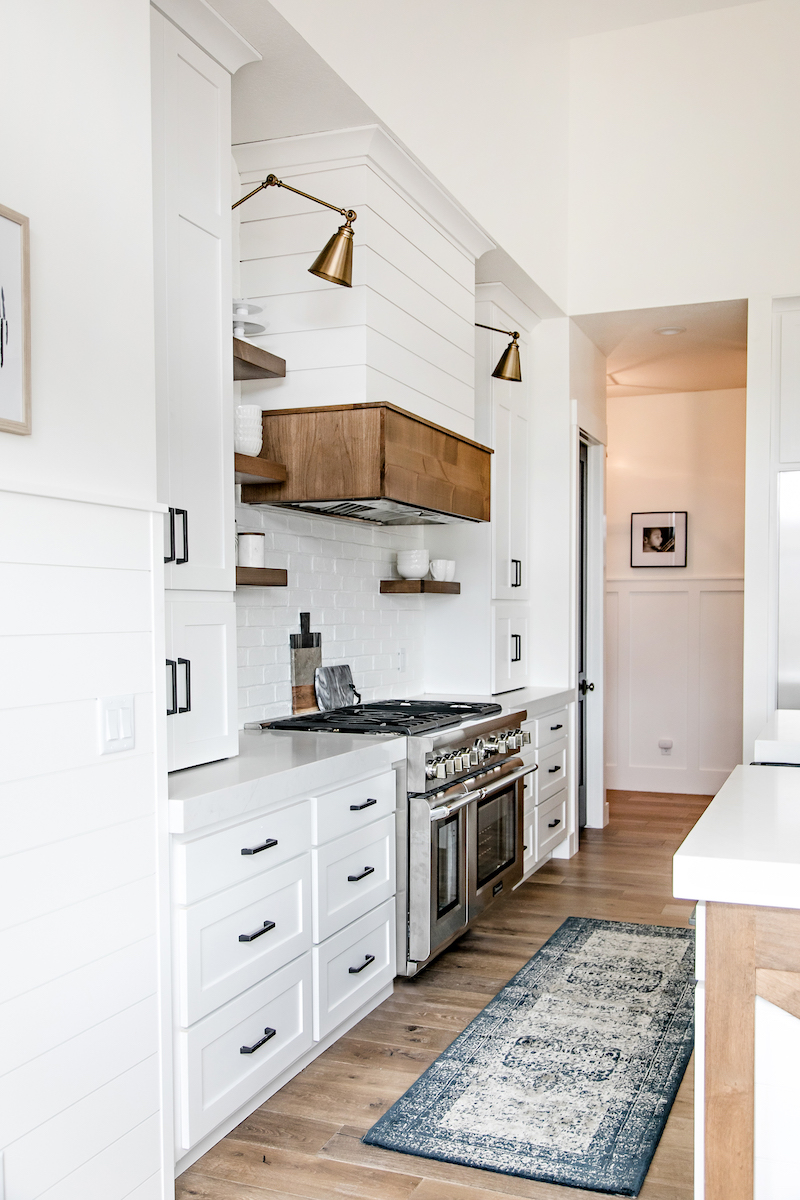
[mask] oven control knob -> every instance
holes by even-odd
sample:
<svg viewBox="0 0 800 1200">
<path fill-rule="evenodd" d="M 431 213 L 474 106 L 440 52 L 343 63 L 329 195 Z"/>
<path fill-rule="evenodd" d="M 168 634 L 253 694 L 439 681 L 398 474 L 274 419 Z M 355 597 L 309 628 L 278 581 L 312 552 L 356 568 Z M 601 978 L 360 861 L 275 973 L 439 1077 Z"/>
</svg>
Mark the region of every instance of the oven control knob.
<svg viewBox="0 0 800 1200">
<path fill-rule="evenodd" d="M 445 759 L 444 763 L 446 775 L 451 775 L 455 773 L 455 769 L 454 761 L 451 755 L 448 755 Z"/>
<path fill-rule="evenodd" d="M 529 730 L 522 731 L 523 744 L 527 745 L 531 744 L 531 731 Z"/>
<path fill-rule="evenodd" d="M 482 742 L 482 739 L 477 739 L 473 746 L 469 751 L 469 762 L 471 766 L 476 766 L 480 764 L 482 760 L 482 745 L 478 744 Z"/>
<path fill-rule="evenodd" d="M 520 749 L 522 745 L 522 735 L 520 730 L 514 730 L 508 740 L 509 749 L 516 750 Z"/>
<path fill-rule="evenodd" d="M 437 760 L 435 759 L 426 763 L 425 770 L 426 779 L 433 779 L 437 777 Z"/>
<path fill-rule="evenodd" d="M 507 740 L 505 736 L 501 735 L 499 739 L 498 738 L 497 749 L 498 753 L 502 754 L 506 754 L 508 750 L 508 745 Z"/>
<path fill-rule="evenodd" d="M 436 761 L 436 778 L 443 779 L 446 777 L 446 765 L 444 759 L 441 758 Z"/>
</svg>

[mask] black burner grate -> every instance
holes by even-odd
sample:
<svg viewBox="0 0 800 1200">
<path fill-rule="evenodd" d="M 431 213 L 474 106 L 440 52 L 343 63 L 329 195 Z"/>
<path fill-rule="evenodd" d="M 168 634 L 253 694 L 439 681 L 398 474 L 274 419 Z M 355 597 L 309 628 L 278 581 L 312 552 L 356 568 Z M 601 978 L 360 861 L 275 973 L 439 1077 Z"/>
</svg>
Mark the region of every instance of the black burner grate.
<svg viewBox="0 0 800 1200">
<path fill-rule="evenodd" d="M 324 712 L 312 713 L 290 718 L 280 718 L 264 724 L 266 728 L 302 731 L 318 731 L 360 733 L 397 733 L 412 736 L 431 732 L 459 724 L 469 717 L 489 716 L 501 712 L 501 705 L 493 703 L 389 700 L 344 707 Z"/>
</svg>

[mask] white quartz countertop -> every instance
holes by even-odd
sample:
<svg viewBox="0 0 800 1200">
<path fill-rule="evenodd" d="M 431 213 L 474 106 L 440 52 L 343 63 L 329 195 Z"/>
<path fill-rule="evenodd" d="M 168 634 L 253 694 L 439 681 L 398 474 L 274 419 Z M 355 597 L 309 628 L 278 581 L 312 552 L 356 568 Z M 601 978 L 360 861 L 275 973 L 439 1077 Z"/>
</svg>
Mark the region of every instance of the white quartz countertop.
<svg viewBox="0 0 800 1200">
<path fill-rule="evenodd" d="M 513 713 L 524 707 L 530 719 L 576 700 L 576 688 L 571 688 L 539 686 L 523 688 L 495 695 L 423 693 L 412 698 L 420 700 L 460 701 L 496 703 L 501 705 L 503 713 Z"/>
<path fill-rule="evenodd" d="M 361 735 L 273 730 L 255 731 L 244 730 L 239 733 L 239 756 L 172 773 L 169 777 L 169 824 L 171 833 L 184 833 L 281 803 L 296 796 L 312 795 L 318 790 L 331 788 L 357 776 L 388 769 L 392 763 L 405 757 L 405 738 L 397 735 Z"/>
<path fill-rule="evenodd" d="M 754 750 L 754 761 L 762 762 L 800 763 L 800 710 L 779 710 L 775 711 L 765 727 L 761 731 L 755 741 Z"/>
<path fill-rule="evenodd" d="M 748 766 L 737 766 L 673 858 L 673 892 L 676 897 L 692 899 L 775 907 L 800 908 L 800 768 L 779 766 Z"/>
</svg>

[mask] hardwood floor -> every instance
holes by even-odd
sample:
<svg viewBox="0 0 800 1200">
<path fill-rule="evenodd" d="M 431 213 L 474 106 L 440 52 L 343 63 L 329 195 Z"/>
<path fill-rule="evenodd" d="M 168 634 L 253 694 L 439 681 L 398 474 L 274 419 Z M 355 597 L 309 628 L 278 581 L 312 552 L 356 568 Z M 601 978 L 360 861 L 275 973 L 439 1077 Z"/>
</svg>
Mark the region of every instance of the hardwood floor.
<svg viewBox="0 0 800 1200">
<path fill-rule="evenodd" d="M 611 819 L 606 830 L 584 830 L 580 852 L 570 860 L 551 860 L 527 883 L 499 903 L 458 942 L 415 979 L 397 979 L 394 994 L 179 1177 L 176 1193 L 179 1200 L 326 1200 L 336 1196 L 375 1200 L 490 1200 L 502 1196 L 549 1200 L 572 1200 L 597 1194 L 410 1156 L 361 1144 L 360 1138 L 569 915 L 678 926 L 687 925 L 693 902 L 672 899 L 671 857 L 712 797 L 609 792 Z M 690 1064 L 640 1196 L 644 1200 L 692 1200 L 692 1068 Z"/>
</svg>

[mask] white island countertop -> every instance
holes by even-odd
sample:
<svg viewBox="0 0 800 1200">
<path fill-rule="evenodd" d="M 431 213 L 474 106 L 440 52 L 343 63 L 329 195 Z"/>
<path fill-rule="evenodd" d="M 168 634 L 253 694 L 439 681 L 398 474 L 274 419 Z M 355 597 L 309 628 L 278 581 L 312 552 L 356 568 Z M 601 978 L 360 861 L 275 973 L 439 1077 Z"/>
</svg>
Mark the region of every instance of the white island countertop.
<svg viewBox="0 0 800 1200">
<path fill-rule="evenodd" d="M 699 900 L 783 908 L 800 908 L 800 768 L 788 766 L 737 766 L 678 850 L 673 858 L 673 892 L 676 897 Z"/>
<path fill-rule="evenodd" d="M 386 770 L 396 761 L 405 757 L 405 738 L 397 735 L 369 735 L 299 732 L 277 730 L 245 731 L 239 733 L 240 755 L 169 774 L 169 827 L 171 833 L 189 833 L 222 821 L 256 812 L 301 795 L 310 795 L 358 776 Z"/>
<path fill-rule="evenodd" d="M 529 719 L 570 703 L 576 699 L 576 689 L 550 686 L 531 686 L 493 695 L 482 694 L 426 693 L 417 695 L 412 699 L 432 701 L 463 701 L 500 704 L 503 713 L 513 713 L 525 707 Z M 482 721 L 487 718 L 477 718 Z"/>
</svg>

